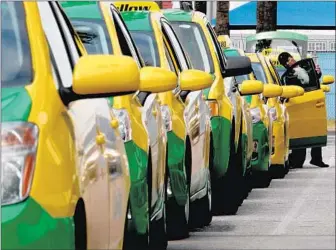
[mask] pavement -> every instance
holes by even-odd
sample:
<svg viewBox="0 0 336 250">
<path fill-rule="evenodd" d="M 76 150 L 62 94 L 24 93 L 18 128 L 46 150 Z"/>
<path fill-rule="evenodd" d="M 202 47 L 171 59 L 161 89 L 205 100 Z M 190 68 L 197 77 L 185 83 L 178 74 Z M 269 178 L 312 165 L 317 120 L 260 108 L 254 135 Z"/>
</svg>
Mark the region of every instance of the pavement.
<svg viewBox="0 0 336 250">
<path fill-rule="evenodd" d="M 178 250 L 182 249 L 189 250 L 226 249 L 335 249 L 335 133 L 328 133 L 328 146 L 323 149 L 323 157 L 325 162 L 329 164 L 330 168 L 320 168 L 309 165 L 310 153 L 308 152 L 304 168 L 292 170 L 282 179 L 273 180 L 268 188 L 260 189 L 253 189 L 238 211 L 234 216 L 215 216 L 210 226 L 191 233 L 189 238 L 177 241 L 169 241 L 168 250 Z"/>
</svg>

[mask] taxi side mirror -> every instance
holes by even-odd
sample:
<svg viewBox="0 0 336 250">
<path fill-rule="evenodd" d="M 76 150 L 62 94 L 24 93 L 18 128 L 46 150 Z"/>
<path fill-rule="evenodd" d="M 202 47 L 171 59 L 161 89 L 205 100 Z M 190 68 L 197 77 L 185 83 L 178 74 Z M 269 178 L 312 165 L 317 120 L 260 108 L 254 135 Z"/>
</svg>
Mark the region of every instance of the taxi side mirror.
<svg viewBox="0 0 336 250">
<path fill-rule="evenodd" d="M 240 83 L 238 87 L 241 95 L 251 95 L 258 94 L 262 93 L 264 88 L 264 84 L 260 81 L 256 80 L 244 80 L 241 84 Z"/>
<path fill-rule="evenodd" d="M 74 93 L 81 97 L 76 99 L 87 98 L 91 96 L 100 97 L 104 97 L 129 94 L 138 90 L 140 81 L 139 69 L 133 57 L 112 55 L 84 55 L 79 59 L 74 68 L 73 77 L 73 84 L 72 88 Z"/>
<path fill-rule="evenodd" d="M 328 85 L 334 83 L 334 77 L 331 75 L 326 75 L 324 76 L 323 76 L 322 80 L 322 84 L 324 85 Z"/>
<path fill-rule="evenodd" d="M 287 99 L 295 97 L 304 95 L 304 89 L 302 87 L 296 86 L 282 86 L 283 90 L 283 93 L 281 95 L 282 98 L 286 98 Z"/>
<path fill-rule="evenodd" d="M 281 86 L 274 84 L 266 84 L 264 85 L 263 96 L 267 98 L 271 98 L 281 96 L 281 95 L 283 92 L 283 88 Z"/>
<path fill-rule="evenodd" d="M 175 73 L 166 69 L 158 67 L 146 66 L 148 67 L 143 67 L 140 71 L 140 85 L 139 90 L 143 92 L 147 92 L 154 93 L 164 92 L 172 90 L 177 87 L 177 77 Z"/>
<path fill-rule="evenodd" d="M 180 89 L 183 91 L 195 91 L 207 88 L 209 88 L 213 82 L 213 78 L 210 74 L 200 70 L 192 69 L 188 69 L 190 70 L 185 70 L 180 73 Z"/>
</svg>

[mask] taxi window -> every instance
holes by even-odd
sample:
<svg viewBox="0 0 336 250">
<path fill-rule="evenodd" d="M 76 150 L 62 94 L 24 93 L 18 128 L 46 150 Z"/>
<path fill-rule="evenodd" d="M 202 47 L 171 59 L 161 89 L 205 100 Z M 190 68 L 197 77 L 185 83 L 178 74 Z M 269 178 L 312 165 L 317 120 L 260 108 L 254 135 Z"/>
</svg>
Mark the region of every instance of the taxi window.
<svg viewBox="0 0 336 250">
<path fill-rule="evenodd" d="M 155 39 L 154 36 L 153 32 L 139 31 L 131 31 L 131 34 L 134 41 L 144 61 L 146 66 L 149 66 L 160 67 L 160 63 L 157 44 Z"/>
<path fill-rule="evenodd" d="M 173 29 L 167 22 L 162 19 L 161 18 L 161 22 L 163 29 L 163 33 L 167 41 L 170 45 L 175 55 L 176 60 L 179 64 L 180 70 L 181 71 L 188 69 L 192 66 L 190 65 L 188 65 L 188 61 L 187 61 L 185 52 L 182 47 L 182 46 L 179 41 L 177 36 Z"/>
<path fill-rule="evenodd" d="M 10 87 L 23 86 L 29 84 L 33 81 L 33 76 L 31 52 L 27 30 L 25 20 L 25 12 L 23 6 L 23 2 L 11 2 L 1 2 L 1 74 L 1 87 Z"/>
<path fill-rule="evenodd" d="M 174 66 L 174 64 L 171 56 L 165 43 L 164 45 L 165 55 L 168 61 L 169 66 L 170 70 L 176 73 L 177 75 L 177 72 Z"/>
<path fill-rule="evenodd" d="M 88 54 L 113 54 L 113 50 L 111 45 L 111 41 L 107 31 L 106 25 L 103 20 L 93 19 L 87 19 L 81 18 L 83 19 L 74 18 L 76 19 L 71 19 L 72 24 L 80 38 Z"/>
<path fill-rule="evenodd" d="M 208 47 L 206 44 L 206 39 L 199 25 L 199 24 L 188 22 L 171 22 L 172 25 L 177 35 L 188 54 L 192 64 L 194 68 L 210 73 L 214 73 L 214 67 L 211 55 Z"/>
<path fill-rule="evenodd" d="M 262 81 L 263 83 L 267 83 L 267 78 L 265 74 L 264 70 L 261 64 L 259 63 L 253 63 L 255 62 L 251 63 L 254 73 L 256 77 L 256 80 Z"/>
</svg>

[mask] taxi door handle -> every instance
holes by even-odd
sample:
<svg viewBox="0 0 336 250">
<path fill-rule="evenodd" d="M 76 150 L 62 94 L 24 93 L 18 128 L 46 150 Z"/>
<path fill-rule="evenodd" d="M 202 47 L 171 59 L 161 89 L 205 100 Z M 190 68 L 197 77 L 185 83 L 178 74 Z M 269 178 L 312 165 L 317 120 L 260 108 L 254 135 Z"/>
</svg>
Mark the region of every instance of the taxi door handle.
<svg viewBox="0 0 336 250">
<path fill-rule="evenodd" d="M 325 104 L 325 102 L 321 101 L 323 102 L 317 102 L 316 105 L 317 108 L 323 107 Z"/>
</svg>

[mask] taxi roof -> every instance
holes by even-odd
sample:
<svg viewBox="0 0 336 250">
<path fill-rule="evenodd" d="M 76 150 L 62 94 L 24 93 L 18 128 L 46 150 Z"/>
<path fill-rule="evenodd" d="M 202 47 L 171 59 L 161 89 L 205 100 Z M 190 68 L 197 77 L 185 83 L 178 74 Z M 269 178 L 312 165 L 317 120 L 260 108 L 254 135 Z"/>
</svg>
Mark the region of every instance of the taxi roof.
<svg viewBox="0 0 336 250">
<path fill-rule="evenodd" d="M 151 12 L 147 11 L 135 12 L 137 11 L 128 11 L 124 12 L 121 12 L 121 14 L 126 24 L 128 29 L 131 31 L 152 31 L 153 29 L 151 24 L 150 17 Z"/>
<path fill-rule="evenodd" d="M 97 19 L 101 19 L 102 15 L 100 9 L 98 5 L 99 2 L 93 1 L 60 1 L 60 4 L 63 8 L 66 14 L 69 18 L 82 18 Z"/>
<path fill-rule="evenodd" d="M 162 11 L 165 17 L 170 21 L 180 21 L 191 22 L 194 11 L 188 11 L 176 9 L 164 9 Z"/>
</svg>

